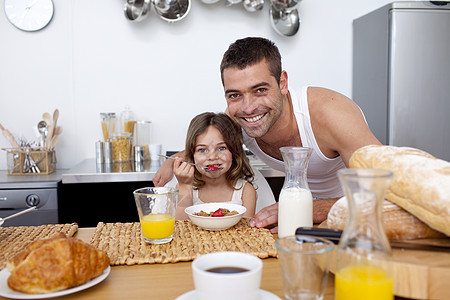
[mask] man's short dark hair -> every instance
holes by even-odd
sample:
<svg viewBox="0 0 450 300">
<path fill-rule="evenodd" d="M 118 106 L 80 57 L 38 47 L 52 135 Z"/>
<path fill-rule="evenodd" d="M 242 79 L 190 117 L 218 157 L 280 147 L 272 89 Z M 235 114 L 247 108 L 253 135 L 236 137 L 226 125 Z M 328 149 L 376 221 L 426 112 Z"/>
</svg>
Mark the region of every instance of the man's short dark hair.
<svg viewBox="0 0 450 300">
<path fill-rule="evenodd" d="M 281 56 L 279 50 L 273 42 L 267 39 L 258 37 L 248 37 L 246 38 L 237 40 L 229 46 L 228 50 L 224 54 L 220 67 L 222 83 L 223 85 L 223 73 L 226 68 L 234 68 L 243 69 L 265 60 L 269 67 L 269 70 L 272 76 L 274 76 L 279 85 L 282 70 L 281 61 Z"/>
</svg>

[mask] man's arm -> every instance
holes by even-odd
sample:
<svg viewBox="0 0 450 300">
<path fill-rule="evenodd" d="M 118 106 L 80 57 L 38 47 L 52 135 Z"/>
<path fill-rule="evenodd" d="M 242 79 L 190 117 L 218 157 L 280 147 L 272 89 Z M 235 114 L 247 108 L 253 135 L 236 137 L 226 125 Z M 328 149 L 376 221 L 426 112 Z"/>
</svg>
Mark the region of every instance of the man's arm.
<svg viewBox="0 0 450 300">
<path fill-rule="evenodd" d="M 161 166 L 155 174 L 152 180 L 154 184 L 155 187 L 159 187 L 163 186 L 172 179 L 173 173 L 173 166 L 174 160 L 168 159 L 161 165 Z M 170 156 L 174 158 L 179 157 L 184 158 L 184 150 L 182 151 Z"/>
<path fill-rule="evenodd" d="M 327 219 L 328 213 L 331 208 L 337 200 L 338 199 L 316 199 L 318 200 L 313 200 L 313 222 L 314 224 L 318 224 L 322 222 Z"/>
<path fill-rule="evenodd" d="M 312 127 L 318 145 L 323 154 L 329 158 L 340 156 L 348 168 L 350 158 L 354 151 L 366 145 L 375 144 L 381 144 L 371 131 L 368 126 L 361 110 L 353 101 L 341 94 L 328 89 L 317 87 L 310 87 L 308 90 L 308 102 Z M 251 219 L 250 226 L 265 227 L 276 223 L 278 219 L 278 203 L 263 209 Z M 338 199 L 319 199 L 313 201 L 313 223 L 320 223 L 325 220 L 331 207 Z M 271 229 L 272 232 L 277 232 L 277 227 Z"/>
<path fill-rule="evenodd" d="M 323 154 L 329 158 L 340 156 L 348 168 L 350 158 L 354 151 L 364 146 L 374 144 L 378 145 L 381 144 L 371 131 L 360 108 L 351 100 L 345 96 L 337 92 L 323 88 L 308 88 L 308 102 L 310 111 L 311 123 L 318 145 Z"/>
<path fill-rule="evenodd" d="M 328 89 L 320 88 L 308 88 L 308 94 L 311 122 L 319 147 L 324 155 L 330 158 L 340 156 L 348 168 L 350 158 L 354 151 L 364 146 L 372 144 L 381 144 L 371 131 L 360 108 L 350 99 L 339 93 Z M 314 212 L 313 219 L 314 223 L 319 223 L 325 220 L 331 207 L 338 199 L 320 199 L 313 202 L 313 208 Z"/>
<path fill-rule="evenodd" d="M 259 228 L 269 226 L 277 223 L 278 219 L 278 202 L 277 202 L 260 210 L 250 221 L 250 226 L 254 227 L 255 226 Z M 320 199 L 318 200 L 313 200 L 313 223 L 318 224 L 322 222 L 327 219 L 328 213 L 332 206 L 338 199 Z M 269 230 L 273 233 L 278 233 L 278 228 L 276 225 Z"/>
</svg>

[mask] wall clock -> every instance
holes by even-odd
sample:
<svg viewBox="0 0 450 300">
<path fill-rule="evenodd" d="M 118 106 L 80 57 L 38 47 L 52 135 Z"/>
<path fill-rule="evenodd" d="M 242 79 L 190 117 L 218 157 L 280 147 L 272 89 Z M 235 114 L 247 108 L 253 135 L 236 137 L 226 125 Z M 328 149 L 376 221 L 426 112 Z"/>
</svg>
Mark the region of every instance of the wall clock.
<svg viewBox="0 0 450 300">
<path fill-rule="evenodd" d="M 22 30 L 27 31 L 36 31 L 42 29 L 49 24 L 52 19 L 54 11 L 54 6 L 52 0 L 5 0 L 4 5 L 6 15 L 9 21 L 16 27 Z"/>
</svg>

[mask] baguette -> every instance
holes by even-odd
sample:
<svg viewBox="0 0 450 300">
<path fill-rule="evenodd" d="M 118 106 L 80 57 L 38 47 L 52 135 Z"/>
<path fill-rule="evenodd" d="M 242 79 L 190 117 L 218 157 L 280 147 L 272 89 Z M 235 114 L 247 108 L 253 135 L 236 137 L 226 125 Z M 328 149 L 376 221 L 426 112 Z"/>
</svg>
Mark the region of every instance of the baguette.
<svg viewBox="0 0 450 300">
<path fill-rule="evenodd" d="M 393 179 L 386 195 L 387 199 L 401 207 L 413 215 L 432 228 L 445 234 L 450 237 L 450 163 L 446 161 L 438 159 L 427 153 L 418 149 L 406 147 L 372 145 L 365 146 L 355 151 L 350 158 L 349 166 L 352 168 L 374 168 L 390 170 L 394 173 Z"/>
<path fill-rule="evenodd" d="M 68 238 L 63 234 L 44 240 L 38 240 L 30 244 L 20 253 L 8 262 L 7 268 L 11 273 L 7 281 L 8 286 L 12 289 L 18 291 L 31 294 L 42 294 L 55 292 L 80 285 L 100 275 L 109 266 L 110 262 L 108 257 L 104 251 L 99 250 L 92 246 L 74 238 Z"/>
<path fill-rule="evenodd" d="M 395 204 L 388 200 L 384 200 L 382 206 L 383 227 L 389 240 L 403 240 L 423 238 L 431 238 L 442 237 L 445 236 L 441 233 L 432 229 L 427 225 L 414 216 Z M 326 224 L 328 228 L 344 230 L 346 224 L 348 211 L 348 205 L 346 197 L 342 197 L 333 205 L 329 212 Z"/>
</svg>

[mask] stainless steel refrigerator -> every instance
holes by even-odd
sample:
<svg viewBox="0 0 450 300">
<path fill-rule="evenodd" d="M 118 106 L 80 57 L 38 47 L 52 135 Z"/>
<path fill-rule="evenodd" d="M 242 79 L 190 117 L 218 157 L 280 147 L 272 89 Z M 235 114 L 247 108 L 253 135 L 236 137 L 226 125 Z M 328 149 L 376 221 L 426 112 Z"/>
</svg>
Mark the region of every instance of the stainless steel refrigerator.
<svg viewBox="0 0 450 300">
<path fill-rule="evenodd" d="M 362 108 L 370 128 L 384 145 L 409 146 L 426 151 L 439 158 L 450 161 L 450 2 L 442 1 L 415 2 L 395 2 L 384 6 L 355 20 L 353 24 L 353 100 Z"/>
</svg>

